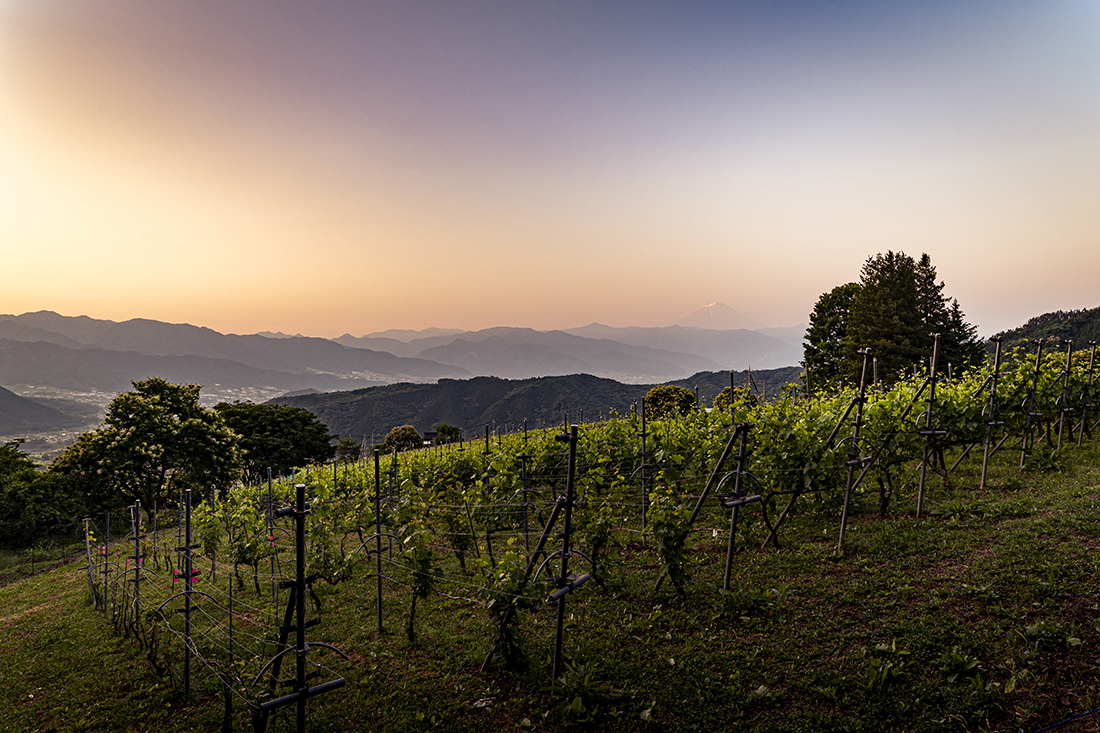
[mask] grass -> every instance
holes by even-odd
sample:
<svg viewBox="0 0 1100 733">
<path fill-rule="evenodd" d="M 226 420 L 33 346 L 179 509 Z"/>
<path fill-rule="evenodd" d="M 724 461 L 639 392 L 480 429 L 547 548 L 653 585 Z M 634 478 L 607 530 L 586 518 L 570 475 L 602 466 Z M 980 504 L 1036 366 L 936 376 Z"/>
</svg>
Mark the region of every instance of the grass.
<svg viewBox="0 0 1100 733">
<path fill-rule="evenodd" d="M 692 577 L 682 598 L 668 584 L 653 593 L 658 561 L 636 533 L 618 535 L 617 558 L 603 587 L 590 582 L 567 599 L 563 674 L 552 690 L 548 677 L 556 619 L 552 607 L 535 608 L 519 615 L 519 654 L 509 668 L 500 660 L 482 674 L 489 618 L 454 566 L 445 567 L 448 582 L 417 608 L 418 643 L 410 645 L 402 631 L 411 595 L 396 570 L 384 588 L 384 634 L 375 627 L 373 562 L 363 558 L 350 579 L 334 587 L 318 585 L 323 611 L 309 638 L 334 644 L 351 654 L 351 662 L 326 661 L 347 686 L 309 701 L 310 731 L 496 731 L 537 729 L 753 731 L 1032 731 L 1100 706 L 1096 675 L 1100 654 L 1100 446 L 1064 449 L 1059 473 L 1018 473 L 1013 454 L 999 455 L 986 491 L 929 484 L 925 518 L 914 520 L 915 490 L 902 490 L 889 517 L 877 517 L 875 495 L 861 495 L 841 553 L 835 549 L 839 515 L 834 502 L 805 502 L 780 534 L 782 548 L 757 550 L 766 533 L 758 519 L 742 520 L 731 592 L 721 591 L 728 517 L 715 508 L 703 513 L 689 544 Z M 198 666 L 192 696 L 182 695 L 177 654 L 162 649 L 162 659 L 174 660 L 167 674 L 158 675 L 145 652 L 92 608 L 86 575 L 73 563 L 9 583 L 0 591 L 0 729 L 26 731 L 220 731 L 225 707 L 215 676 Z M 971 458 L 951 477 L 955 486 L 977 486 L 977 467 Z M 238 700 L 233 713 L 234 730 L 251 730 L 248 709 Z M 1063 730 L 1097 731 L 1100 715 L 1068 725 Z M 240 601 L 259 602 L 247 582 Z M 280 717 L 275 730 L 293 730 L 293 720 Z"/>
</svg>

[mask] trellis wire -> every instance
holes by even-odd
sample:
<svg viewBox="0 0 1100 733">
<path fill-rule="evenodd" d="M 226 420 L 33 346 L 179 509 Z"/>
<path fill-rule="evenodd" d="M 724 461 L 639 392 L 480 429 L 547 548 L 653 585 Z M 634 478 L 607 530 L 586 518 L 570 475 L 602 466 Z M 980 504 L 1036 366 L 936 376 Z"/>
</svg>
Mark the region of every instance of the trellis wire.
<svg viewBox="0 0 1100 733">
<path fill-rule="evenodd" d="M 397 576 L 383 573 L 383 562 L 392 567 L 396 564 L 391 559 L 387 560 L 382 553 L 381 542 L 383 513 L 381 503 L 383 494 L 381 484 L 380 456 L 376 450 L 375 462 L 374 501 L 375 505 L 374 520 L 376 533 L 375 540 L 375 573 L 377 581 L 379 631 L 382 629 L 382 609 L 383 579 L 400 586 Z M 134 550 L 131 556 L 135 565 L 133 583 L 133 603 L 136 632 L 141 634 L 141 615 L 140 611 L 142 594 L 141 585 L 143 555 L 140 550 L 139 541 L 142 536 L 141 525 L 141 510 L 138 505 L 131 509 L 133 532 L 131 539 L 134 543 Z M 111 601 L 112 591 L 116 600 L 119 594 L 118 585 L 111 586 L 111 567 L 118 567 L 111 559 L 110 540 L 111 516 L 107 514 L 104 525 L 102 600 L 105 618 L 111 619 L 114 613 L 111 608 L 119 608 L 119 603 Z M 182 571 L 184 582 L 194 580 L 191 553 L 197 546 L 192 547 L 181 554 L 182 548 L 191 546 L 192 541 L 189 523 L 182 516 L 176 528 L 177 534 L 177 568 Z M 235 663 L 234 644 L 234 619 L 240 615 L 234 606 L 235 602 L 232 585 L 232 575 L 226 574 L 229 598 L 227 621 L 224 625 L 204 610 L 199 611 L 207 620 L 206 624 L 213 628 L 228 628 L 228 653 L 231 668 Z M 1029 449 L 1031 438 L 1027 432 L 1035 428 L 1034 420 L 1045 417 L 1035 411 L 1035 393 L 1038 386 L 1039 365 L 1041 361 L 1042 344 L 1040 344 L 1036 356 L 1036 366 L 1030 382 L 1028 399 L 1027 422 L 1022 440 L 1024 451 Z M 1063 429 L 1066 414 L 1072 411 L 1069 407 L 1069 390 L 1068 386 L 1069 372 L 1072 362 L 1071 345 L 1067 350 L 1066 367 L 1062 376 L 1062 399 L 1060 405 L 1059 422 L 1059 431 Z M 994 370 L 991 376 L 993 385 L 990 391 L 990 405 L 987 416 L 987 454 L 991 452 L 989 448 L 992 429 L 996 416 L 995 403 L 997 391 L 996 381 L 999 370 L 999 345 L 998 354 L 994 360 Z M 85 552 L 90 590 L 94 595 L 98 595 L 98 589 L 93 577 L 92 536 L 92 523 L 90 518 L 85 520 Z M 1088 384 L 1084 395 L 1079 428 L 1079 442 L 1088 426 L 1087 411 L 1086 406 L 1090 406 L 1094 352 L 1088 368 Z M 275 535 L 274 520 L 270 513 L 273 502 L 273 482 L 269 474 L 267 500 L 260 509 L 265 511 L 266 527 L 271 537 Z M 390 496 L 397 499 L 398 458 L 393 456 L 389 466 Z M 452 576 L 444 580 L 459 585 L 470 591 L 480 592 L 488 589 L 483 585 L 469 583 L 470 579 L 463 576 Z M 526 508 L 529 491 L 535 490 L 530 487 L 530 477 L 527 470 L 526 459 L 516 456 L 516 460 L 522 462 L 520 474 L 523 481 L 524 503 Z M 196 659 L 202 659 L 199 653 L 199 644 L 190 638 L 190 627 L 184 633 L 186 640 L 184 644 L 186 660 L 193 653 Z M 479 510 L 503 510 L 516 507 L 510 503 L 493 502 L 478 506 Z M 799 469 L 785 469 L 760 466 L 754 470 L 761 475 L 776 474 L 795 471 Z M 152 536 L 153 548 L 158 547 L 157 513 L 155 506 L 151 520 L 154 528 Z M 934 402 L 934 380 L 935 362 L 930 363 L 930 371 L 933 376 L 928 396 L 929 410 Z M 432 505 L 429 510 L 447 508 L 455 510 L 462 509 L 469 512 L 471 506 L 467 503 L 462 505 Z M 270 556 L 272 590 L 274 596 L 277 558 L 277 553 Z M 215 553 L 211 553 L 211 584 L 216 583 L 218 561 Z M 685 474 L 684 480 L 689 482 L 703 479 L 704 473 L 693 472 Z M 541 479 L 554 483 L 562 480 L 563 475 L 555 473 L 548 473 Z M 577 450 L 576 455 L 600 456 L 600 448 L 584 451 Z M 476 538 L 481 536 L 471 516 L 469 536 Z M 648 446 L 644 446 L 645 432 L 644 427 L 641 436 L 643 441 L 642 460 L 643 466 L 647 460 Z M 735 522 L 731 519 L 729 534 L 731 545 L 736 532 Z M 216 637 L 211 637 L 204 642 L 218 648 L 220 644 Z M 729 575 L 729 555 L 727 555 L 727 566 L 724 581 L 728 589 Z M 640 506 L 643 510 L 643 522 L 647 496 L 643 493 Z M 526 524 L 524 530 L 524 549 L 529 550 Z M 332 473 L 333 486 L 336 487 L 338 477 L 334 466 Z M 985 483 L 985 470 L 988 459 L 986 456 L 983 460 L 983 472 L 982 483 Z M 927 410 L 924 423 L 925 430 L 931 428 Z M 858 429 L 852 436 L 853 446 L 859 442 Z M 922 470 L 926 464 L 928 450 L 926 446 L 922 460 Z M 630 502 L 620 500 L 615 503 L 619 506 L 630 506 Z M 499 454 L 503 444 L 498 440 L 496 447 Z M 487 455 L 493 446 L 486 440 Z M 487 487 L 488 473 L 481 478 Z M 857 410 L 855 423 L 858 427 L 860 417 Z M 207 660 L 202 663 L 209 667 L 215 663 Z M 224 606 L 219 603 L 212 607 L 224 610 Z M 923 431 L 914 431 L 908 435 L 921 435 Z M 737 473 L 739 477 L 743 470 L 740 464 Z M 124 602 L 129 603 L 129 597 L 124 593 Z M 212 500 L 211 505 L 216 508 L 219 504 Z M 258 643 L 259 637 L 254 637 L 252 643 Z M 1007 435 L 1002 439 L 1001 444 L 1010 437 Z M 186 508 L 191 502 L 182 502 Z M 176 633 L 169 624 L 169 631 Z M 569 472 L 563 477 L 569 480 Z M 914 401 L 921 395 L 919 391 Z M 524 518 L 528 513 L 525 507 Z M 701 497 L 707 494 L 705 489 Z M 642 417 L 644 423 L 644 407 Z"/>
</svg>

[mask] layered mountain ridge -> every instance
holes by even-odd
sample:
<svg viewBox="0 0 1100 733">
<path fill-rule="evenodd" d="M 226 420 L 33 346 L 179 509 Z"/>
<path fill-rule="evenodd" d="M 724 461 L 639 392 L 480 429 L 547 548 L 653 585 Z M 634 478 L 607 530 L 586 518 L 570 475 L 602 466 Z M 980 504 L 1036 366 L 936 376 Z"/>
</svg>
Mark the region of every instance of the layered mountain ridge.
<svg viewBox="0 0 1100 733">
<path fill-rule="evenodd" d="M 793 365 L 801 359 L 800 328 L 771 335 L 746 329 L 716 330 L 675 325 L 661 328 L 617 328 L 595 324 L 575 329 L 541 331 L 527 328 L 499 327 L 473 331 L 434 328 L 421 331 L 393 330 L 361 337 L 345 336 L 329 339 L 270 332 L 249 335 L 223 334 L 209 328 L 140 318 L 119 322 L 41 311 L 19 315 L 0 315 L 0 384 L 25 399 L 66 398 L 102 408 L 113 395 L 129 388 L 132 382 L 153 376 L 203 385 L 203 403 L 243 399 L 262 402 L 282 394 L 345 391 L 396 383 L 424 383 L 481 376 L 515 380 L 583 374 L 627 384 L 664 383 L 704 371 L 775 368 Z M 43 412 L 39 421 L 11 423 L 11 430 L 66 425 Z"/>
</svg>

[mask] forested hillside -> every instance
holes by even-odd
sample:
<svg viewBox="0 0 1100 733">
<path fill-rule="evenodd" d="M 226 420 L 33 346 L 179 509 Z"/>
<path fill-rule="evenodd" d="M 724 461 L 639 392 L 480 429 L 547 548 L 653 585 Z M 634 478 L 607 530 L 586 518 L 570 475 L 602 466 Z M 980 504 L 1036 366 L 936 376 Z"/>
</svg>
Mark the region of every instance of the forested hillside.
<svg viewBox="0 0 1100 733">
<path fill-rule="evenodd" d="M 411 424 L 420 432 L 434 430 L 441 422 L 475 431 L 487 424 L 518 426 L 526 419 L 530 427 L 560 423 L 567 413 L 569 421 L 592 420 L 608 416 L 612 410 L 622 414 L 628 414 L 634 402 L 639 402 L 654 385 L 623 384 L 613 380 L 580 374 L 570 376 L 512 380 L 484 377 L 467 380 L 442 380 L 437 384 L 395 384 L 352 391 L 279 397 L 270 402 L 312 410 L 336 434 L 358 437 L 383 436 L 394 426 Z M 780 369 L 733 373 L 733 382 L 738 386 L 754 383 L 757 393 L 775 393 L 785 384 L 797 381 L 801 372 L 796 366 Z M 709 406 L 714 397 L 732 380 L 729 372 L 701 372 L 686 379 L 669 383 L 694 390 L 698 386 L 700 401 Z"/>
<path fill-rule="evenodd" d="M 1071 340 L 1083 348 L 1090 341 L 1100 341 L 1100 307 L 1096 308 L 1066 311 L 1057 311 L 1034 317 L 1018 328 L 1000 333 L 995 336 L 1003 339 L 1004 348 L 1009 348 L 1026 340 L 1051 339 Z"/>
</svg>

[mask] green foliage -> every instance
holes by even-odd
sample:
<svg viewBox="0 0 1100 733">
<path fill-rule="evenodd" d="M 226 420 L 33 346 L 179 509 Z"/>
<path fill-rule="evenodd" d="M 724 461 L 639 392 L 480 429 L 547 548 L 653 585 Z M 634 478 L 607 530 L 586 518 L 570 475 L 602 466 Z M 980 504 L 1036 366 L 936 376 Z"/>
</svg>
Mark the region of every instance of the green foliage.
<svg viewBox="0 0 1100 733">
<path fill-rule="evenodd" d="M 866 662 L 866 675 L 864 681 L 864 686 L 868 693 L 881 694 L 901 681 L 911 662 L 909 651 L 897 648 L 897 639 L 893 639 L 890 644 L 881 643 L 877 644 L 871 649 L 865 650 Z"/>
<path fill-rule="evenodd" d="M 978 658 L 960 651 L 960 647 L 954 646 L 951 651 L 944 654 L 940 657 L 941 672 L 948 683 L 953 683 L 960 679 L 970 676 L 977 673 L 981 663 Z"/>
<path fill-rule="evenodd" d="M 789 392 L 782 399 L 764 404 L 752 412 L 750 420 L 753 424 L 752 435 L 754 444 L 753 465 L 768 468 L 758 476 L 768 492 L 785 493 L 819 492 L 842 489 L 844 484 L 846 453 L 837 449 L 837 445 L 827 446 L 826 441 L 853 395 L 844 393 L 807 400 Z"/>
<path fill-rule="evenodd" d="M 784 585 L 777 587 L 755 587 L 738 580 L 730 590 L 719 589 L 720 616 L 744 622 L 750 621 L 753 617 L 762 616 L 772 618 L 780 616 L 789 595 L 789 586 Z"/>
<path fill-rule="evenodd" d="M 124 502 L 140 500 L 147 509 L 156 501 L 165 501 L 176 491 L 191 488 L 197 498 L 205 496 L 211 491 L 227 488 L 241 476 L 241 462 L 237 436 L 216 413 L 199 405 L 200 385 L 176 385 L 159 377 L 133 382 L 134 390 L 116 395 L 107 408 L 103 426 L 82 437 L 51 465 L 52 472 L 69 477 L 93 494 Z"/>
<path fill-rule="evenodd" d="M 1079 633 L 1069 623 L 1045 622 L 1041 621 L 1037 623 L 1025 626 L 1021 635 L 1037 650 L 1065 650 L 1079 647 L 1082 643 Z"/>
<path fill-rule="evenodd" d="M 925 347 L 929 333 L 921 319 L 913 259 L 906 254 L 889 251 L 869 258 L 864 264 L 861 276 L 861 289 L 853 301 L 844 349 L 844 359 L 841 369 L 841 377 L 847 384 L 858 384 L 863 359 L 856 351 L 867 348 L 878 361 L 878 375 L 890 384 L 899 374 L 919 362 L 926 351 Z"/>
<path fill-rule="evenodd" d="M 385 438 L 384 444 L 387 452 L 392 452 L 395 448 L 399 452 L 416 449 L 422 447 L 423 443 L 423 439 L 413 426 L 409 425 L 405 425 L 392 428 Z"/>
<path fill-rule="evenodd" d="M 430 526 L 424 516 L 416 512 L 406 503 L 406 513 L 410 515 L 402 526 L 400 534 L 401 552 L 401 562 L 409 572 L 410 607 L 406 625 L 406 635 L 410 644 L 416 644 L 415 619 L 418 600 L 427 599 L 434 589 L 441 570 L 436 565 L 431 543 L 433 537 Z"/>
<path fill-rule="evenodd" d="M 696 409 L 696 400 L 694 392 L 683 387 L 671 385 L 659 385 L 649 390 L 644 399 L 644 405 L 647 419 L 657 420 L 687 415 Z"/>
<path fill-rule="evenodd" d="M 561 672 L 555 681 L 555 691 L 561 702 L 556 710 L 558 722 L 567 725 L 591 724 L 597 720 L 600 710 L 599 702 L 602 696 L 612 687 L 608 683 L 599 681 L 596 675 L 598 664 L 591 662 L 587 663 L 571 659 L 563 659 Z"/>
<path fill-rule="evenodd" d="M 714 410 L 729 411 L 732 407 L 737 410 L 756 407 L 760 401 L 757 396 L 744 387 L 738 387 L 734 388 L 726 387 L 716 396 L 713 402 L 713 406 Z"/>
<path fill-rule="evenodd" d="M 360 459 L 362 452 L 362 442 L 350 436 L 339 436 L 335 446 L 335 455 L 337 462 L 344 464 L 354 462 Z"/>
<path fill-rule="evenodd" d="M 789 391 L 776 401 L 655 422 L 649 435 L 649 536 L 640 533 L 638 421 L 616 419 L 583 427 L 578 448 L 577 498 L 573 514 L 574 571 L 583 552 L 591 558 L 593 576 L 615 578 L 615 584 L 590 583 L 568 597 L 565 652 L 600 664 L 567 661 L 551 691 L 532 689 L 547 680 L 541 675 L 468 674 L 485 641 L 497 645 L 507 665 L 547 652 L 554 616 L 526 575 L 522 522 L 528 512 L 536 536 L 565 480 L 565 449 L 550 429 L 496 441 L 381 457 L 384 495 L 391 475 L 397 501 L 382 500 L 383 531 L 397 534 L 384 595 L 386 617 L 396 629 L 399 593 L 404 634 L 376 634 L 363 621 L 364 605 L 374 605 L 373 563 L 356 554 L 374 520 L 374 463 L 299 473 L 313 496 L 309 532 L 309 569 L 342 586 L 319 589 L 336 600 L 319 630 L 363 659 L 348 670 L 348 691 L 385 707 L 386 723 L 356 706 L 354 722 L 332 722 L 320 703 L 315 714 L 335 727 L 414 727 L 433 719 L 452 729 L 499 729 L 517 725 L 528 708 L 547 713 L 534 726 L 559 723 L 629 731 L 655 711 L 668 729 L 835 730 L 865 719 L 884 729 L 999 729 L 1018 724 L 1034 729 L 1056 717 L 1045 705 L 1056 694 L 1074 694 L 1073 707 L 1085 710 L 1094 693 L 1064 680 L 1086 679 L 1095 666 L 1097 639 L 1088 550 L 1100 508 L 1094 466 L 1082 470 L 1076 449 L 1063 448 L 1059 458 L 1075 477 L 1017 473 L 1018 459 L 1003 452 L 989 491 L 976 490 L 975 450 L 959 470 L 959 489 L 927 497 L 930 516 L 915 523 L 910 518 L 917 461 L 924 447 L 922 378 L 905 378 L 888 390 L 870 392 L 863 408 L 863 441 L 824 443 L 855 392 L 806 396 Z M 791 551 L 740 553 L 732 590 L 718 591 L 728 514 L 709 499 L 690 534 L 685 522 L 736 421 L 750 423 L 748 491 L 802 493 L 783 529 Z M 198 542 L 242 570 L 269 556 L 263 491 L 240 486 L 195 509 Z M 1047 429 L 1065 390 L 1063 354 L 1041 359 L 1033 404 L 1034 361 L 1025 354 L 1004 366 L 998 418 L 1022 428 L 1030 403 L 1033 422 Z M 934 446 L 955 450 L 985 436 L 984 399 L 973 398 L 984 374 L 972 373 L 936 383 L 932 427 L 948 431 Z M 853 456 L 875 456 L 865 484 L 854 493 L 847 554 L 832 551 L 847 462 Z M 876 478 L 891 487 L 902 509 L 872 520 L 863 508 Z M 740 513 L 738 546 L 752 548 L 763 536 L 757 503 Z M 1074 403 L 1083 398 L 1087 372 L 1078 358 L 1070 369 L 1068 394 Z M 648 594 L 656 566 L 682 596 Z M 530 496 L 520 497 L 519 453 L 526 453 Z M 289 485 L 276 483 L 278 505 L 286 501 Z M 851 435 L 853 410 L 836 435 Z M 288 555 L 284 535 L 279 534 L 283 573 Z M 460 547 L 466 573 L 450 554 Z M 474 708 L 468 701 L 479 698 L 496 701 Z M 553 534 L 546 553 L 559 550 Z"/>
<path fill-rule="evenodd" d="M 514 668 L 520 665 L 523 659 L 518 637 L 518 612 L 529 602 L 524 594 L 527 589 L 526 563 L 516 547 L 515 537 L 509 540 L 508 549 L 502 554 L 494 566 L 485 558 L 478 558 L 483 581 L 479 591 L 493 628 L 493 637 L 490 641 L 498 656 L 504 660 L 506 666 Z"/>
<path fill-rule="evenodd" d="M 599 584 L 606 586 L 609 580 L 615 580 L 620 561 L 615 535 L 616 530 L 625 523 L 625 518 L 620 515 L 621 507 L 609 497 L 599 499 L 584 506 L 585 511 L 579 512 L 574 516 L 574 525 L 576 541 L 584 547 L 591 564 L 590 570 L 593 580 Z M 616 495 L 623 489 L 623 483 L 617 483 L 614 488 L 619 490 Z"/>
<path fill-rule="evenodd" d="M 244 582 L 240 574 L 240 566 L 251 567 L 253 585 L 258 596 L 262 593 L 259 581 L 259 565 L 274 554 L 275 537 L 269 534 L 266 518 L 266 488 L 248 484 L 234 486 L 215 502 L 203 503 L 194 509 L 192 517 L 196 535 L 199 539 L 204 553 L 210 556 L 216 549 L 228 553 L 239 586 L 243 587 Z"/>
<path fill-rule="evenodd" d="M 0 524 L 0 545 L 11 547 L 23 546 L 30 543 L 36 531 L 40 536 L 49 532 L 56 532 L 71 526 L 71 521 L 83 506 L 73 484 L 60 475 L 39 472 L 33 461 L 19 449 L 23 440 L 14 440 L 0 446 L 0 514 L 4 519 Z"/>
<path fill-rule="evenodd" d="M 860 282 L 839 286 L 821 296 L 810 317 L 803 362 L 811 389 L 833 389 L 839 384 L 858 385 L 862 370 L 861 349 L 868 349 L 876 360 L 878 377 L 889 385 L 918 364 L 925 364 L 933 351 L 932 334 L 940 334 L 937 369 L 945 372 L 949 363 L 958 371 L 979 364 L 985 355 L 975 327 L 967 322 L 957 301 L 943 296 L 944 283 L 937 281 L 936 269 L 926 253 L 916 260 L 902 252 L 887 251 L 868 258 L 863 265 Z"/>
<path fill-rule="evenodd" d="M 247 483 L 258 483 L 266 479 L 268 468 L 276 476 L 286 475 L 295 469 L 314 463 L 322 463 L 333 457 L 336 449 L 330 445 L 331 437 L 326 426 L 308 409 L 279 405 L 259 405 L 249 402 L 218 403 L 214 409 L 237 435 Z M 346 457 L 358 443 L 352 442 L 343 446 Z"/>
<path fill-rule="evenodd" d="M 691 512 L 691 506 L 670 487 L 655 489 L 650 495 L 650 503 L 648 513 L 648 524 L 652 534 L 661 563 L 660 576 L 669 578 L 678 595 L 684 595 L 686 584 L 690 577 L 691 556 L 686 547 L 689 527 L 687 522 Z"/>
<path fill-rule="evenodd" d="M 810 315 L 810 321 L 805 338 L 803 366 L 811 389 L 821 389 L 838 383 L 845 356 L 844 352 L 852 306 L 861 289 L 860 283 L 847 283 L 821 295 Z"/>
<path fill-rule="evenodd" d="M 1004 348 L 1010 349 L 1014 346 L 1036 341 L 1040 339 L 1050 339 L 1071 340 L 1080 345 L 1086 344 L 1091 341 L 1100 342 L 1100 307 L 1090 309 L 1063 311 L 1055 311 L 1031 318 L 1021 327 L 997 334 L 1003 341 Z"/>
<path fill-rule="evenodd" d="M 448 444 L 460 442 L 461 438 L 461 429 L 456 426 L 450 425 L 446 423 L 441 423 L 436 430 L 438 444 Z"/>
</svg>

